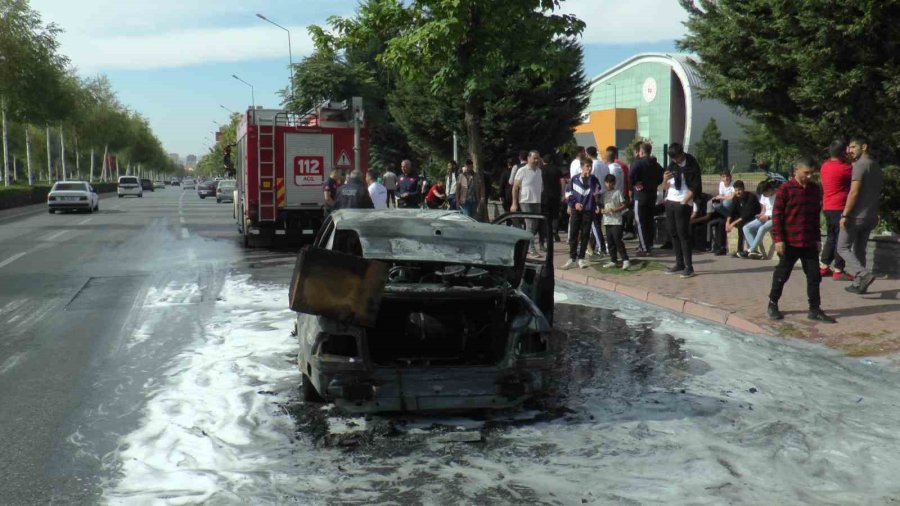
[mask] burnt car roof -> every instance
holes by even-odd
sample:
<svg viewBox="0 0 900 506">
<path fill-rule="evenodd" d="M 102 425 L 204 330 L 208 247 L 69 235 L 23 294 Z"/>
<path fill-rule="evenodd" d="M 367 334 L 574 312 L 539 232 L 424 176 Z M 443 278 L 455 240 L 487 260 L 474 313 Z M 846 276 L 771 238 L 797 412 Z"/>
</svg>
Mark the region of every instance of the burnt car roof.
<svg viewBox="0 0 900 506">
<path fill-rule="evenodd" d="M 368 210 L 349 209 L 334 212 L 331 216 L 337 230 L 354 230 L 358 235 L 365 258 L 423 261 L 434 261 L 511 267 L 515 265 L 515 245 L 523 240 L 530 240 L 533 235 L 521 229 L 478 222 L 457 212 L 444 210 L 400 209 Z"/>
</svg>

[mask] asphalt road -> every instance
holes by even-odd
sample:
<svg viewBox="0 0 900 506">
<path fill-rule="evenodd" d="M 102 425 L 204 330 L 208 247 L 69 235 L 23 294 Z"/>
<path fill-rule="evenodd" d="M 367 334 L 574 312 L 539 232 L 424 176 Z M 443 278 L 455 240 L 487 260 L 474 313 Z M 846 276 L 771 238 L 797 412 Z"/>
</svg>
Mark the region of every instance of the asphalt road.
<svg viewBox="0 0 900 506">
<path fill-rule="evenodd" d="M 0 217 L 0 477 L 0 503 L 11 504 L 96 502 L 100 492 L 99 474 L 105 460 L 114 457 L 117 437 L 128 432 L 138 417 L 148 384 L 170 357 L 196 336 L 195 330 L 205 325 L 226 274 L 231 270 L 265 266 L 283 266 L 270 275 L 280 279 L 294 256 L 292 252 L 246 252 L 241 249 L 233 221 L 231 204 L 199 199 L 195 192 L 173 187 L 145 193 L 143 198 L 104 196 L 98 213 L 70 213 L 50 215 L 42 208 Z M 148 318 L 154 320 L 152 346 L 135 347 L 126 342 Z M 259 276 L 264 279 L 266 269 L 258 269 Z"/>
</svg>

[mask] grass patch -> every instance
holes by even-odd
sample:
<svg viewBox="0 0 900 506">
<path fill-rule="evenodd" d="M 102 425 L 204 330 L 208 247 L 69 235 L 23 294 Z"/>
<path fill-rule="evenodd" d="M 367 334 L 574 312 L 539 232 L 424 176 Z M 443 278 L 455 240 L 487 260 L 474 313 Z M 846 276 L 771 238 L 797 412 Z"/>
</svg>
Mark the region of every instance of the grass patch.
<svg viewBox="0 0 900 506">
<path fill-rule="evenodd" d="M 784 338 L 801 338 L 806 337 L 802 330 L 797 327 L 789 323 L 780 325 L 777 329 L 777 335 Z"/>
</svg>

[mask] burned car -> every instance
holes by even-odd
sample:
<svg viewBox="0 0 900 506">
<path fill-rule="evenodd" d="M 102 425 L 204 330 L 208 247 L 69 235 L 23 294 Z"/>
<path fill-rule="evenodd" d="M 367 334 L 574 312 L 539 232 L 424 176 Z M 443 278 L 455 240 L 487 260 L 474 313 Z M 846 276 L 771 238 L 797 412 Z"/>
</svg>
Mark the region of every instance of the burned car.
<svg viewBox="0 0 900 506">
<path fill-rule="evenodd" d="M 541 261 L 527 257 L 531 233 L 502 223 L 525 218 L 543 220 L 542 215 L 508 214 L 493 224 L 479 223 L 456 212 L 436 210 L 393 209 L 389 210 L 342 210 L 329 215 L 312 245 L 303 249 L 298 257 L 290 290 L 291 309 L 298 312 L 296 322 L 302 395 L 305 401 L 330 401 L 350 412 L 454 410 L 513 407 L 544 390 L 553 359 L 551 336 L 554 285 L 552 255 Z"/>
</svg>

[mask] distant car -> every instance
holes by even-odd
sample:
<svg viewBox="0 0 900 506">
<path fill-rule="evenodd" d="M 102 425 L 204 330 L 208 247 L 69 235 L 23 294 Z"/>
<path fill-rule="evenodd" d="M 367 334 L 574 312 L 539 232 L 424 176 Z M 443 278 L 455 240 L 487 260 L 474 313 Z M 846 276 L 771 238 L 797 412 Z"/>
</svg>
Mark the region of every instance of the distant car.
<svg viewBox="0 0 900 506">
<path fill-rule="evenodd" d="M 153 184 L 154 189 L 165 189 L 165 187 L 166 185 L 164 181 L 155 181 Z"/>
<path fill-rule="evenodd" d="M 99 211 L 99 197 L 95 190 L 89 183 L 81 181 L 56 182 L 48 194 L 48 209 L 50 214 L 54 214 L 56 211 L 69 210 L 82 210 L 90 213 L 94 211 Z"/>
<path fill-rule="evenodd" d="M 220 180 L 216 189 L 216 199 L 217 203 L 228 202 L 234 202 L 234 192 L 236 188 L 236 180 Z"/>
<path fill-rule="evenodd" d="M 135 196 L 139 198 L 143 196 L 143 191 L 141 182 L 137 177 L 131 176 L 120 176 L 118 180 L 117 193 L 118 197 L 121 198 L 127 195 Z"/>
<path fill-rule="evenodd" d="M 141 179 L 141 184 L 142 190 L 153 192 L 155 191 L 153 182 L 149 179 Z"/>
<path fill-rule="evenodd" d="M 181 185 L 183 189 L 196 189 L 196 184 L 194 180 L 190 178 L 184 178 L 186 179 L 182 180 Z"/>
<path fill-rule="evenodd" d="M 198 195 L 201 199 L 205 199 L 208 196 L 216 196 L 216 190 L 217 182 L 213 181 L 205 181 L 197 184 L 197 191 Z"/>
<path fill-rule="evenodd" d="M 181 186 L 181 182 L 180 181 L 176 179 L 172 179 L 170 183 L 173 186 Z"/>
</svg>

